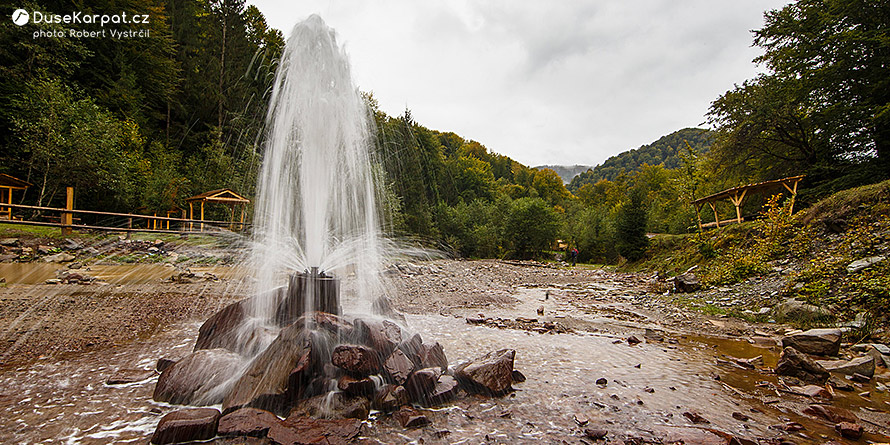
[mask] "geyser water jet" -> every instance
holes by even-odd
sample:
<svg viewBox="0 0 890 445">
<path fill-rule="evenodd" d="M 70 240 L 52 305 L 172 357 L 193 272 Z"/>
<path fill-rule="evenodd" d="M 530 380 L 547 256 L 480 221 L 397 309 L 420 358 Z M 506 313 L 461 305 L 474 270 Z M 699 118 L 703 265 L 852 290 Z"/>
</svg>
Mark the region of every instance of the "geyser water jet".
<svg viewBox="0 0 890 445">
<path fill-rule="evenodd" d="M 335 33 L 315 14 L 295 26 L 288 40 L 276 74 L 267 120 L 268 131 L 256 202 L 254 264 L 258 296 L 273 296 L 275 289 L 287 284 L 290 309 L 294 314 L 317 310 L 339 313 L 338 280 L 348 277 L 352 284 L 349 311 L 360 312 L 369 309 L 372 298 L 381 294 L 380 275 L 383 257 L 377 201 L 378 192 L 372 152 L 368 107 L 353 83 L 347 56 L 337 43 Z M 276 315 L 278 302 L 271 298 L 257 298 L 254 315 L 271 321 Z"/>
</svg>

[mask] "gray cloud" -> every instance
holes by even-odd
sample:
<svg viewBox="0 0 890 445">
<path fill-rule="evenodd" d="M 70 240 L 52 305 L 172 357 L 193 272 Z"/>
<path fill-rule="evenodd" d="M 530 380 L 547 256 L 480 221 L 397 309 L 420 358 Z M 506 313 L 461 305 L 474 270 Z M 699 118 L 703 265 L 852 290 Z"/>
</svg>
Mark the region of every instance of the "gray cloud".
<svg viewBox="0 0 890 445">
<path fill-rule="evenodd" d="M 476 1 L 347 0 L 302 2 L 254 0 L 273 26 L 286 31 L 309 14 L 318 13 L 337 31 L 352 60 L 354 76 L 361 89 L 374 92 L 385 112 L 398 116 L 407 106 L 419 122 L 433 129 L 453 131 L 527 164 L 595 164 L 614 154 L 650 142 L 677 129 L 702 123 L 710 101 L 736 84 L 757 73 L 751 60 L 760 53 L 751 47 L 750 30 L 762 26 L 762 11 L 783 6 L 787 1 L 773 0 L 740 1 L 718 0 L 565 1 L 556 3 L 526 0 Z"/>
</svg>

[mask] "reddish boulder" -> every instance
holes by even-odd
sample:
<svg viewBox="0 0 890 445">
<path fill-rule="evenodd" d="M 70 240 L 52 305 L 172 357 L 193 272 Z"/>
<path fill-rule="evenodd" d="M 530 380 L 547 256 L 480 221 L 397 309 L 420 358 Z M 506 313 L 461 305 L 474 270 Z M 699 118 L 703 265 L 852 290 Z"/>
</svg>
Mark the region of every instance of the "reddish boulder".
<svg viewBox="0 0 890 445">
<path fill-rule="evenodd" d="M 346 418 L 365 419 L 368 417 L 370 410 L 370 402 L 367 398 L 359 396 L 352 396 L 339 392 L 332 392 L 319 395 L 303 401 L 291 412 L 291 416 L 298 414 L 306 417 L 332 419 L 342 419 Z"/>
<path fill-rule="evenodd" d="M 388 320 L 379 321 L 373 320 L 362 320 L 358 319 L 354 321 L 355 333 L 355 337 L 359 343 L 369 346 L 378 352 L 381 357 L 388 357 L 392 352 L 402 341 L 402 333 L 400 328 L 394 323 Z"/>
<path fill-rule="evenodd" d="M 455 369 L 455 376 L 464 388 L 472 392 L 479 392 L 496 395 L 502 394 L 510 389 L 513 382 L 512 374 L 515 354 L 515 350 L 505 349 L 489 353 L 472 361 L 462 364 Z"/>
<path fill-rule="evenodd" d="M 410 400 L 419 402 L 427 399 L 435 388 L 441 372 L 439 368 L 425 368 L 415 372 L 409 377 L 404 386 L 407 391 Z"/>
<path fill-rule="evenodd" d="M 348 375 L 343 375 L 338 381 L 338 389 L 349 395 L 359 395 L 364 396 L 371 395 L 375 392 L 376 384 L 370 377 L 358 378 Z"/>
<path fill-rule="evenodd" d="M 384 385 L 376 394 L 372 402 L 372 406 L 374 409 L 386 412 L 390 412 L 396 410 L 402 406 L 410 402 L 407 391 L 404 387 L 395 385 Z"/>
<path fill-rule="evenodd" d="M 380 366 L 377 352 L 365 346 L 357 345 L 339 345 L 333 350 L 331 358 L 331 363 L 336 366 L 351 373 L 362 375 L 369 375 L 379 372 Z"/>
<path fill-rule="evenodd" d="M 459 386 L 457 381 L 454 377 L 447 375 L 441 375 L 438 380 L 434 389 L 429 394 L 426 400 L 429 405 L 439 405 L 447 402 L 455 398 L 459 390 Z"/>
<path fill-rule="evenodd" d="M 795 377 L 805 382 L 819 385 L 823 385 L 830 377 L 830 373 L 823 367 L 805 355 L 799 352 L 795 348 L 789 347 L 785 347 L 780 357 L 775 370 L 776 374 Z"/>
<path fill-rule="evenodd" d="M 840 329 L 826 328 L 821 329 L 813 329 L 782 337 L 782 348 L 792 347 L 801 352 L 809 354 L 828 356 L 836 356 L 839 352 L 840 344 L 842 335 Z"/>
<path fill-rule="evenodd" d="M 211 439 L 216 436 L 218 422 L 220 418 L 220 411 L 210 408 L 193 408 L 172 412 L 162 417 L 151 439 L 151 443 L 158 445 Z"/>
<path fill-rule="evenodd" d="M 441 368 L 442 372 L 446 372 L 448 368 L 448 361 L 443 347 L 437 342 L 432 345 L 423 345 L 421 349 L 421 354 L 420 356 L 421 360 L 420 367 L 423 368 L 437 367 Z"/>
<path fill-rule="evenodd" d="M 334 445 L 348 444 L 354 441 L 360 433 L 361 421 L 357 419 L 316 419 L 295 415 L 272 425 L 267 437 L 278 444 L 285 445 L 321 444 Z"/>
<path fill-rule="evenodd" d="M 223 410 L 227 413 L 244 406 L 249 406 L 268 410 L 280 415 L 286 414 L 289 409 L 289 401 L 296 399 L 302 389 L 291 385 L 302 385 L 304 371 L 308 373 L 315 365 L 311 336 L 301 323 L 296 322 L 280 331 L 279 335 L 251 364 L 233 386 L 223 400 Z"/>
<path fill-rule="evenodd" d="M 395 384 L 404 384 L 415 368 L 415 364 L 401 349 L 396 349 L 386 360 L 383 367 L 386 374 Z"/>
<path fill-rule="evenodd" d="M 265 437 L 271 427 L 280 420 L 276 415 L 268 411 L 249 407 L 239 409 L 220 418 L 217 430 L 217 434 L 221 436 L 240 436 Z"/>
<path fill-rule="evenodd" d="M 229 387 L 227 383 L 241 370 L 242 362 L 241 356 L 225 349 L 207 349 L 194 352 L 164 370 L 158 379 L 153 396 L 154 400 L 174 404 L 199 405 L 211 405 L 219 403 L 223 398 Z"/>
</svg>

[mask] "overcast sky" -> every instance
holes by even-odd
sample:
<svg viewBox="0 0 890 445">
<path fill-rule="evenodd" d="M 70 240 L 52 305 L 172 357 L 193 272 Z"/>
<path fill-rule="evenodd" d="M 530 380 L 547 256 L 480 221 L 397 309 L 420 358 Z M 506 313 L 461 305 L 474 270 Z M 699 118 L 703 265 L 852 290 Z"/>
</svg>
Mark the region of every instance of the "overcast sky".
<svg viewBox="0 0 890 445">
<path fill-rule="evenodd" d="M 249 0 L 263 11 L 270 25 L 288 34 L 296 22 L 317 13 L 336 31 L 350 58 L 356 85 L 364 91 L 372 91 L 385 112 L 395 117 L 408 108 L 417 122 L 431 129 L 454 132 L 525 164 L 577 164 L 596 165 L 612 155 L 646 144 L 677 129 L 701 125 L 711 100 L 758 72 L 751 60 L 761 52 L 752 46 L 751 30 L 763 26 L 763 12 L 789 3 L 781 0 L 603 0 L 550 2 L 539 0 L 472 1 L 468 0 Z"/>
</svg>

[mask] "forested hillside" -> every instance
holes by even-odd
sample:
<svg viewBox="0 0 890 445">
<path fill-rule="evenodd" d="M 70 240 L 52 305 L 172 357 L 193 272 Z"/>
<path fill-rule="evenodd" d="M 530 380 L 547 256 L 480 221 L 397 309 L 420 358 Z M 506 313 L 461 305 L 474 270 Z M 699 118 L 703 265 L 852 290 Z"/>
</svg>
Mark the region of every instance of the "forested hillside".
<svg viewBox="0 0 890 445">
<path fill-rule="evenodd" d="M 585 184 L 594 184 L 603 179 L 613 181 L 622 173 L 628 174 L 638 172 L 644 164 L 652 166 L 662 165 L 666 168 L 675 169 L 681 166 L 681 153 L 690 148 L 697 153 L 706 153 L 713 140 L 712 132 L 704 129 L 686 128 L 662 137 L 650 144 L 615 155 L 593 168 L 579 174 L 569 183 L 568 187 L 572 192 L 576 191 Z"/>
<path fill-rule="evenodd" d="M 128 14 L 148 14 L 149 24 L 121 25 L 121 29 L 148 30 L 151 37 L 122 39 L 118 38 L 33 37 L 33 32 L 65 31 L 65 24 L 30 23 L 20 27 L 5 19 L 0 26 L 0 163 L 2 171 L 35 184 L 25 197 L 28 202 L 40 205 L 58 204 L 68 184 L 77 187 L 77 207 L 125 211 L 163 211 L 182 204 L 182 198 L 215 188 L 231 187 L 248 195 L 252 194 L 259 157 L 259 140 L 264 123 L 268 90 L 284 43 L 281 31 L 269 28 L 261 11 L 241 0 L 136 0 L 125 3 L 98 0 L 81 5 L 51 0 L 21 3 L 15 6 L 48 14 L 71 14 L 74 10 L 89 14 L 103 14 L 123 8 Z M 85 25 L 84 30 L 100 29 L 98 24 Z"/>
</svg>

